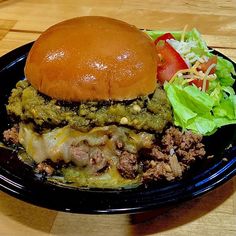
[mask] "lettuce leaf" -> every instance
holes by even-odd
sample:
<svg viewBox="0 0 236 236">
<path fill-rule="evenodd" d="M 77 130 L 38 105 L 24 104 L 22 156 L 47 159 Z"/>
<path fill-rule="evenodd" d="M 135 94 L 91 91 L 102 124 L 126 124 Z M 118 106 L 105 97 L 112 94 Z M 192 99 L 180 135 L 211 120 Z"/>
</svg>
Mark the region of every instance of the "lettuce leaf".
<svg viewBox="0 0 236 236">
<path fill-rule="evenodd" d="M 230 124 L 236 124 L 236 95 L 232 94 L 226 96 L 224 89 L 220 89 L 220 96 L 219 93 L 219 87 L 215 87 L 218 91 L 214 93 L 209 94 L 201 91 L 196 87 L 191 85 L 183 86 L 173 83 L 165 83 L 164 88 L 166 92 L 173 109 L 174 117 L 174 124 L 183 128 L 184 129 L 189 129 L 196 133 L 199 133 L 203 135 L 210 135 L 216 131 L 219 127 Z M 212 94 L 217 94 L 217 96 L 212 96 Z"/>
<path fill-rule="evenodd" d="M 235 80 L 234 79 L 232 76 L 232 75 L 236 75 L 236 73 L 233 64 L 229 61 L 219 56 L 218 56 L 216 68 L 216 73 L 217 77 L 222 85 L 227 86 L 232 86 Z"/>
<path fill-rule="evenodd" d="M 195 28 L 194 28 L 186 34 L 186 41 L 193 41 L 197 42 L 197 47 L 196 54 L 198 51 L 202 53 L 200 54 L 208 55 L 209 57 L 210 53 L 209 55 L 209 50 L 205 41 L 202 37 L 198 30 Z"/>
</svg>

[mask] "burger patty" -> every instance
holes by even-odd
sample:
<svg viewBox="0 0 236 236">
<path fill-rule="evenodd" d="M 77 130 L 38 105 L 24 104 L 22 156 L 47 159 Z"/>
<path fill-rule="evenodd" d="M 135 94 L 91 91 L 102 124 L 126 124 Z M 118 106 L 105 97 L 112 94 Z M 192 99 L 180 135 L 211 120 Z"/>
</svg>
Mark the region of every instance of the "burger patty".
<svg viewBox="0 0 236 236">
<path fill-rule="evenodd" d="M 52 99 L 41 94 L 29 84 L 26 80 L 23 80 L 18 82 L 15 89 L 13 89 L 7 107 L 8 114 L 22 121 L 32 122 L 38 126 L 36 127 L 55 127 L 68 125 L 73 128 L 82 131 L 87 131 L 94 127 L 114 124 L 127 126 L 139 130 L 146 130 L 161 133 L 168 123 L 172 123 L 172 110 L 164 90 L 158 85 L 153 95 L 140 97 L 136 99 L 128 101 L 110 101 L 96 102 L 92 101 L 76 103 L 63 102 Z"/>
</svg>

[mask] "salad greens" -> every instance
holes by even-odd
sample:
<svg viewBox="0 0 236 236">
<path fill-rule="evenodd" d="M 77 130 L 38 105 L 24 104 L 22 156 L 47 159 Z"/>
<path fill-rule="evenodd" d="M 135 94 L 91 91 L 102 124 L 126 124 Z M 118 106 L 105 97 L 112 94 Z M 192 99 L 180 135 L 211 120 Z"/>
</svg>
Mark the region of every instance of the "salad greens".
<svg viewBox="0 0 236 236">
<path fill-rule="evenodd" d="M 164 88 L 166 92 L 173 109 L 174 117 L 174 124 L 181 127 L 203 135 L 211 135 L 220 127 L 231 124 L 236 124 L 236 97 L 234 89 L 232 88 L 235 79 L 232 77 L 236 75 L 234 65 L 229 61 L 217 55 L 216 72 L 215 70 L 216 79 L 209 82 L 209 88 L 205 91 L 200 90 L 199 88 L 186 82 L 184 76 L 176 76 L 169 82 L 164 82 Z M 191 56 L 198 58 L 206 57 L 210 58 L 215 55 L 208 48 L 206 43 L 202 38 L 199 32 L 195 29 L 185 33 L 184 42 L 181 42 L 181 38 L 182 32 L 170 32 L 175 38 L 175 40 L 171 41 L 171 45 L 179 52 L 183 59 L 188 59 L 186 55 L 180 49 L 183 44 L 186 48 L 186 44 L 190 50 Z M 153 31 L 145 31 L 153 40 L 167 32 Z M 194 58 L 190 65 L 191 67 L 194 63 Z"/>
</svg>

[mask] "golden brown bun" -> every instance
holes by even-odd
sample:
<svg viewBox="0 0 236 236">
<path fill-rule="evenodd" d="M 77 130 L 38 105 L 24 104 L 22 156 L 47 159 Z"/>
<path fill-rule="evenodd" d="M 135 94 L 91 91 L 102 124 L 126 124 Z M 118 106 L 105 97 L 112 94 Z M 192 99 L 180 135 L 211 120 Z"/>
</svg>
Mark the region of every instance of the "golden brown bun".
<svg viewBox="0 0 236 236">
<path fill-rule="evenodd" d="M 118 100 L 131 99 L 152 93 L 155 89 L 156 85 L 156 50 L 154 44 L 148 36 L 133 26 L 121 21 L 105 17 L 93 16 L 80 17 L 65 21 L 55 25 L 46 30 L 36 41 L 30 51 L 26 61 L 25 72 L 26 77 L 31 84 L 39 91 L 53 98 L 63 100 L 71 101 L 94 100 Z"/>
</svg>

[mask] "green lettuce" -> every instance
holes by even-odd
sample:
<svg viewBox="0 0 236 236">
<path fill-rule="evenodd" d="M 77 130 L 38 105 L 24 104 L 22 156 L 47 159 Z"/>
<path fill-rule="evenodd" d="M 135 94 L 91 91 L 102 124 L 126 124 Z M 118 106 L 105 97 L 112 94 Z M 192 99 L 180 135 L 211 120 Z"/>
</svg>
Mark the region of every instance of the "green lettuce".
<svg viewBox="0 0 236 236">
<path fill-rule="evenodd" d="M 216 131 L 219 127 L 230 124 L 236 124 L 236 96 L 232 90 L 228 88 L 221 87 L 219 91 L 219 85 L 209 94 L 198 89 L 196 86 L 188 85 L 183 86 L 175 83 L 165 83 L 164 88 L 166 92 L 173 109 L 174 117 L 174 124 L 181 127 L 203 135 L 210 135 Z M 229 94 L 225 92 L 225 88 L 227 90 L 231 90 Z"/>
<path fill-rule="evenodd" d="M 202 55 L 210 56 L 211 55 L 208 48 L 206 43 L 203 39 L 201 35 L 197 29 L 195 28 L 194 28 L 186 34 L 186 41 L 195 41 L 197 44 L 197 46 L 195 50 L 193 51 L 197 54 L 201 56 Z"/>
<path fill-rule="evenodd" d="M 219 56 L 218 57 L 216 68 L 216 74 L 218 79 L 222 85 L 227 86 L 232 86 L 235 80 L 234 79 L 232 75 L 236 75 L 235 70 L 233 64 L 229 61 Z"/>
</svg>

